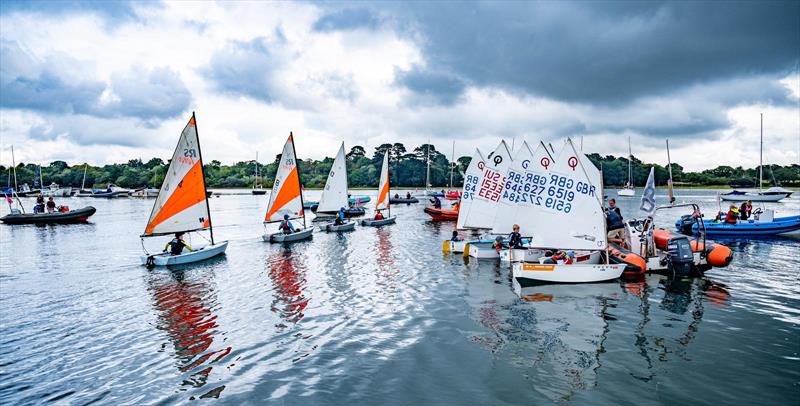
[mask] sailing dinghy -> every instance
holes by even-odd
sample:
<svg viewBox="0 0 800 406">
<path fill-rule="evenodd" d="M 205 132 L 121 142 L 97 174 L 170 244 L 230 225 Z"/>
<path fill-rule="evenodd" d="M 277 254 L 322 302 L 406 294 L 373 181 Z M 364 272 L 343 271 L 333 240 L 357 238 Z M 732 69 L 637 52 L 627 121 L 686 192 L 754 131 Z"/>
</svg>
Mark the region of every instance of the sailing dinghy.
<svg viewBox="0 0 800 406">
<path fill-rule="evenodd" d="M 571 140 L 567 139 L 566 144 L 544 180 L 542 192 L 535 195 L 533 205 L 527 206 L 519 219 L 522 227 L 533 232 L 531 245 L 536 248 L 595 252 L 604 251 L 607 247 L 605 217 L 602 204 L 602 179 L 600 173 L 587 157 L 576 150 Z M 600 264 L 600 254 L 590 255 L 584 260 L 575 257 L 574 263 L 565 263 L 552 257 L 542 257 L 536 262 L 519 262 L 512 265 L 514 282 L 523 285 L 533 283 L 580 283 L 599 282 L 616 279 L 622 275 L 626 264 Z"/>
<path fill-rule="evenodd" d="M 388 216 L 382 219 L 365 219 L 361 221 L 361 226 L 381 226 L 396 223 L 396 216 L 391 216 L 390 204 L 389 199 L 390 193 L 389 170 L 388 162 L 389 150 L 387 149 L 384 156 L 380 178 L 378 192 L 378 197 L 376 201 L 375 211 L 378 213 L 382 210 L 387 210 Z"/>
<path fill-rule="evenodd" d="M 142 255 L 141 260 L 143 265 L 166 266 L 188 264 L 208 259 L 224 253 L 229 242 L 214 243 L 213 229 L 207 197 L 203 165 L 195 117 L 194 113 L 182 132 L 148 221 L 142 238 L 200 231 L 209 229 L 211 244 L 177 255 L 166 252 L 153 255 Z"/>
<path fill-rule="evenodd" d="M 618 190 L 617 193 L 618 197 L 633 197 L 635 194 L 635 189 L 633 185 L 632 172 L 632 154 L 630 141 L 630 137 L 628 137 L 629 150 L 628 161 L 628 176 L 627 181 L 623 188 Z"/>
<path fill-rule="evenodd" d="M 314 226 L 307 227 L 300 182 L 298 165 L 292 132 L 289 136 L 284 146 L 267 209 L 264 222 L 265 226 L 270 223 L 281 222 L 285 219 L 292 220 L 302 217 L 304 228 L 294 230 L 288 234 L 281 231 L 273 233 L 265 233 L 262 237 L 264 241 L 286 243 L 304 240 L 312 237 Z"/>
<path fill-rule="evenodd" d="M 330 171 L 317 208 L 317 214 L 327 214 L 336 213 L 337 219 L 341 210 L 346 210 L 348 203 L 348 196 L 347 192 L 348 184 L 346 166 L 345 148 L 343 141 L 337 154 Z M 351 221 L 347 221 L 337 225 L 335 221 L 323 226 L 323 229 L 328 232 L 336 232 L 351 231 L 355 229 L 355 222 Z"/>
<path fill-rule="evenodd" d="M 485 161 L 480 150 L 476 148 L 472 156 L 469 164 L 464 174 L 461 196 L 457 221 L 457 230 L 463 230 L 463 221 L 469 211 L 474 200 L 477 189 L 480 176 L 485 165 Z M 443 241 L 442 247 L 444 252 L 463 253 L 469 243 L 479 243 L 478 239 L 454 241 L 450 239 Z"/>
</svg>

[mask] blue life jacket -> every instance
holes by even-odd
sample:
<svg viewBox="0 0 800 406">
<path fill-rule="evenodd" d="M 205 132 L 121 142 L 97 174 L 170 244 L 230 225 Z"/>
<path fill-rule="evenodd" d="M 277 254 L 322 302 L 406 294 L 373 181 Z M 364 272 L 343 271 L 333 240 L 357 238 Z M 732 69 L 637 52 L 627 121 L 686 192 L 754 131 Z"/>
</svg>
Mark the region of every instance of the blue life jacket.
<svg viewBox="0 0 800 406">
<path fill-rule="evenodd" d="M 624 225 L 621 216 L 617 214 L 615 210 L 608 210 L 606 219 L 607 229 L 609 231 L 624 228 Z"/>
</svg>

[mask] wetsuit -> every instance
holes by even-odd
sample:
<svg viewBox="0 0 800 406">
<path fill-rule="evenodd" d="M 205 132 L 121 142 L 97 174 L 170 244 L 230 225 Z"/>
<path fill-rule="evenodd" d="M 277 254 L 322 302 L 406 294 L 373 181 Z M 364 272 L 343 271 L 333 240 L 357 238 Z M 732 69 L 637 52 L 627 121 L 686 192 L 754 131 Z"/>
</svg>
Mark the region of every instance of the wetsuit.
<svg viewBox="0 0 800 406">
<path fill-rule="evenodd" d="M 521 238 L 521 234 L 517 232 L 512 232 L 509 236 L 509 248 L 522 248 L 523 246 Z"/>
<path fill-rule="evenodd" d="M 167 243 L 165 247 L 165 250 L 169 249 L 170 255 L 180 255 L 185 247 L 191 252 L 191 248 L 184 241 L 177 238 L 174 239 Z"/>
</svg>

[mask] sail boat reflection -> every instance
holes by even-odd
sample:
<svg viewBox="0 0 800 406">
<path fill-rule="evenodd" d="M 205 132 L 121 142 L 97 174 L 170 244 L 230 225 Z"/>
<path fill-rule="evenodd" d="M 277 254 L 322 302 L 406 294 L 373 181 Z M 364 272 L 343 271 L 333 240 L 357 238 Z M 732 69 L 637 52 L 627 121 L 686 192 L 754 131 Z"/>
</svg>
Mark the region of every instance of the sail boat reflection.
<svg viewBox="0 0 800 406">
<path fill-rule="evenodd" d="M 518 363 L 527 367 L 534 388 L 552 401 L 559 402 L 569 400 L 576 391 L 590 389 L 596 385 L 597 372 L 601 365 L 600 354 L 604 352 L 603 346 L 609 332 L 608 321 L 614 319 L 608 312 L 608 307 L 614 307 L 621 291 L 619 283 L 579 285 L 547 285 L 523 288 L 519 292 L 524 302 L 513 307 L 514 312 L 509 320 L 518 331 L 515 336 L 506 337 L 518 354 Z"/>
<path fill-rule="evenodd" d="M 391 232 L 390 228 L 383 227 L 376 229 L 377 243 L 377 266 L 378 271 L 376 284 L 392 289 L 395 289 L 395 280 L 399 273 L 399 269 L 394 266 L 394 259 Z"/>
<path fill-rule="evenodd" d="M 309 300 L 305 295 L 303 290 L 306 284 L 305 273 L 305 268 L 299 259 L 298 254 L 287 247 L 282 247 L 267 258 L 267 273 L 273 284 L 273 298 L 271 310 L 287 323 L 296 324 L 305 316 L 303 312 L 309 304 Z M 277 327 L 287 327 L 284 323 Z"/>
<path fill-rule="evenodd" d="M 173 346 L 179 372 L 189 374 L 183 381 L 182 385 L 200 388 L 205 385 L 214 365 L 218 363 L 232 351 L 231 347 L 212 350 L 215 336 L 223 333 L 218 331 L 217 315 L 215 313 L 217 306 L 216 294 L 207 280 L 187 281 L 184 271 L 174 270 L 165 272 L 150 272 L 148 281 L 149 289 L 152 295 L 153 305 L 158 313 L 157 328 L 166 332 Z M 224 386 L 223 385 L 208 392 L 200 397 L 218 397 Z M 204 273 L 204 277 L 214 274 Z"/>
</svg>

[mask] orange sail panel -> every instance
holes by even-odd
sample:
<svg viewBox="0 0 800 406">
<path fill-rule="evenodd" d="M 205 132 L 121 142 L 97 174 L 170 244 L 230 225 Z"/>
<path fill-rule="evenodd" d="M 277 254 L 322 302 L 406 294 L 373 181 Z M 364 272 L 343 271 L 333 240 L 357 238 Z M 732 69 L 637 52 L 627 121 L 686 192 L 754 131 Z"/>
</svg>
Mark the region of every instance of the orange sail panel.
<svg viewBox="0 0 800 406">
<path fill-rule="evenodd" d="M 389 178 L 388 155 L 389 152 L 387 148 L 384 157 L 381 173 L 378 192 L 378 198 L 376 204 L 376 210 L 380 210 L 389 208 Z"/>
<path fill-rule="evenodd" d="M 202 167 L 202 162 L 199 155 L 199 145 L 194 118 L 192 118 L 182 132 L 178 144 L 171 161 L 145 230 L 145 235 L 174 233 L 207 228 L 211 225 L 206 197 L 206 190 Z"/>
<path fill-rule="evenodd" d="M 303 216 L 303 211 L 299 178 L 296 159 L 294 152 L 293 137 L 290 135 L 283 149 L 274 184 L 270 195 L 270 199 L 264 221 L 269 222 L 282 221 L 284 215 L 289 215 L 290 218 L 295 218 Z"/>
</svg>

